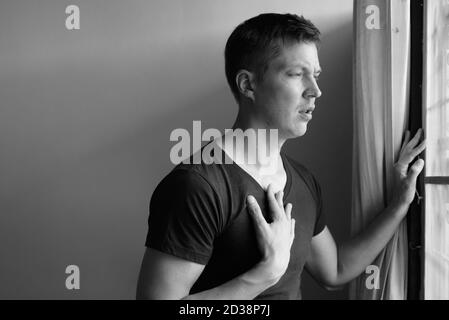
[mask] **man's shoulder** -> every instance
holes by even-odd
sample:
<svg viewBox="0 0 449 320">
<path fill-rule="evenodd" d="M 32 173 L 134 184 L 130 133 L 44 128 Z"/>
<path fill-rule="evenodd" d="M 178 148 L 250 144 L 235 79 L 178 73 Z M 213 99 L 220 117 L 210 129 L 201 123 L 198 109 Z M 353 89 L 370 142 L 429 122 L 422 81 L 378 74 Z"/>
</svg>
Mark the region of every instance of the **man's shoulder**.
<svg viewBox="0 0 449 320">
<path fill-rule="evenodd" d="M 297 160 L 283 152 L 284 158 L 287 159 L 288 162 L 293 169 L 302 176 L 305 176 L 305 178 L 310 179 L 315 179 L 313 173 L 303 164 Z"/>
<path fill-rule="evenodd" d="M 287 161 L 290 166 L 299 177 L 303 180 L 310 190 L 314 196 L 319 196 L 321 193 L 320 186 L 318 181 L 315 177 L 311 170 L 310 170 L 303 164 L 297 160 L 288 155 L 284 153 L 283 152 L 284 158 L 288 160 Z"/>
<path fill-rule="evenodd" d="M 222 185 L 228 180 L 229 171 L 226 165 L 217 164 L 193 163 L 192 162 L 188 163 L 184 162 L 176 165 L 160 182 L 157 187 L 157 189 L 162 189 L 168 192 L 183 192 L 191 194 L 202 192 L 215 193 L 217 196 L 221 194 Z"/>
<path fill-rule="evenodd" d="M 207 170 L 205 170 L 200 166 L 202 165 L 192 164 L 187 165 L 182 163 L 177 165 L 161 180 L 160 185 L 169 185 L 170 187 L 177 188 L 184 186 L 193 190 L 197 187 L 210 184 L 210 178 L 207 173 Z"/>
</svg>

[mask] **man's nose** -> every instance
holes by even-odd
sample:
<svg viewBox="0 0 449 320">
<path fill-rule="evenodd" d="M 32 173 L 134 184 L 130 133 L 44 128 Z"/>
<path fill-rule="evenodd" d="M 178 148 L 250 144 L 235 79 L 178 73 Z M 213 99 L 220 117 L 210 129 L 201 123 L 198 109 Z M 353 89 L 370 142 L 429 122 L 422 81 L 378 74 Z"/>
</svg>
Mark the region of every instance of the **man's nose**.
<svg viewBox="0 0 449 320">
<path fill-rule="evenodd" d="M 305 98 L 319 98 L 322 94 L 322 93 L 316 81 L 317 80 L 314 80 L 310 82 L 308 87 L 307 90 L 305 90 L 304 94 Z"/>
</svg>

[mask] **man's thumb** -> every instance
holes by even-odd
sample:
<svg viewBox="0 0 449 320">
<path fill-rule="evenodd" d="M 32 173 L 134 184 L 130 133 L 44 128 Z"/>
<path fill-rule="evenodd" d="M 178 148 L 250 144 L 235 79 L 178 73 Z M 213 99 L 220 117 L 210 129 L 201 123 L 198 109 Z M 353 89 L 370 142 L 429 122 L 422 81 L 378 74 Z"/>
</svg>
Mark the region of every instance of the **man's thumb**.
<svg viewBox="0 0 449 320">
<path fill-rule="evenodd" d="M 418 160 L 414 162 L 414 163 L 410 168 L 408 174 L 408 178 L 414 180 L 416 180 L 418 176 L 421 172 L 423 170 L 424 166 L 425 163 L 423 159 L 418 159 Z"/>
</svg>

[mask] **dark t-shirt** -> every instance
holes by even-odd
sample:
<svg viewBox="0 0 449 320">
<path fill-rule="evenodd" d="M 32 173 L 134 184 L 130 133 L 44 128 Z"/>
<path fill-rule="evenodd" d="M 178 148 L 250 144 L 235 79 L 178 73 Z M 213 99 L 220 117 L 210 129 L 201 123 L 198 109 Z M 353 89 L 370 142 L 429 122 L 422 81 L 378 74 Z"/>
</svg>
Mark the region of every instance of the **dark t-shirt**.
<svg viewBox="0 0 449 320">
<path fill-rule="evenodd" d="M 253 195 L 258 202 L 263 214 L 269 222 L 266 199 L 266 193 L 255 179 L 231 160 L 231 164 L 179 164 L 159 183 L 152 196 L 150 203 L 149 228 L 146 240 L 146 246 L 187 260 L 206 265 L 202 273 L 191 289 L 190 294 L 210 289 L 220 285 L 251 269 L 261 258 L 257 243 L 252 219 L 246 210 L 246 195 Z M 296 221 L 295 237 L 291 250 L 291 258 L 287 270 L 278 283 L 261 293 L 256 299 L 301 299 L 300 282 L 301 274 L 309 253 L 311 238 L 321 232 L 325 226 L 320 186 L 311 173 L 303 166 L 281 152 L 282 159 L 287 176 L 287 180 L 284 190 L 284 204 L 292 203 L 292 216 Z M 222 151 L 223 158 L 228 156 Z"/>
</svg>

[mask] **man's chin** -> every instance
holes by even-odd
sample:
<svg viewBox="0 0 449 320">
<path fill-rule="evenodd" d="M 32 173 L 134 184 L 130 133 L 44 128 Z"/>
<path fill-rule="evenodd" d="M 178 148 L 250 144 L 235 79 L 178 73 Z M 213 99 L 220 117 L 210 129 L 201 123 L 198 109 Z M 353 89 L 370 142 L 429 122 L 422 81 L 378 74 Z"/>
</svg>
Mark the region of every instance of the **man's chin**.
<svg viewBox="0 0 449 320">
<path fill-rule="evenodd" d="M 298 138 L 304 136 L 307 132 L 307 126 L 305 126 L 301 128 L 296 128 L 295 130 L 291 130 L 287 136 L 287 139 L 291 139 Z"/>
<path fill-rule="evenodd" d="M 294 132 L 294 136 L 295 138 L 304 136 L 307 132 L 307 124 L 304 124 L 296 128 L 296 130 Z"/>
</svg>

